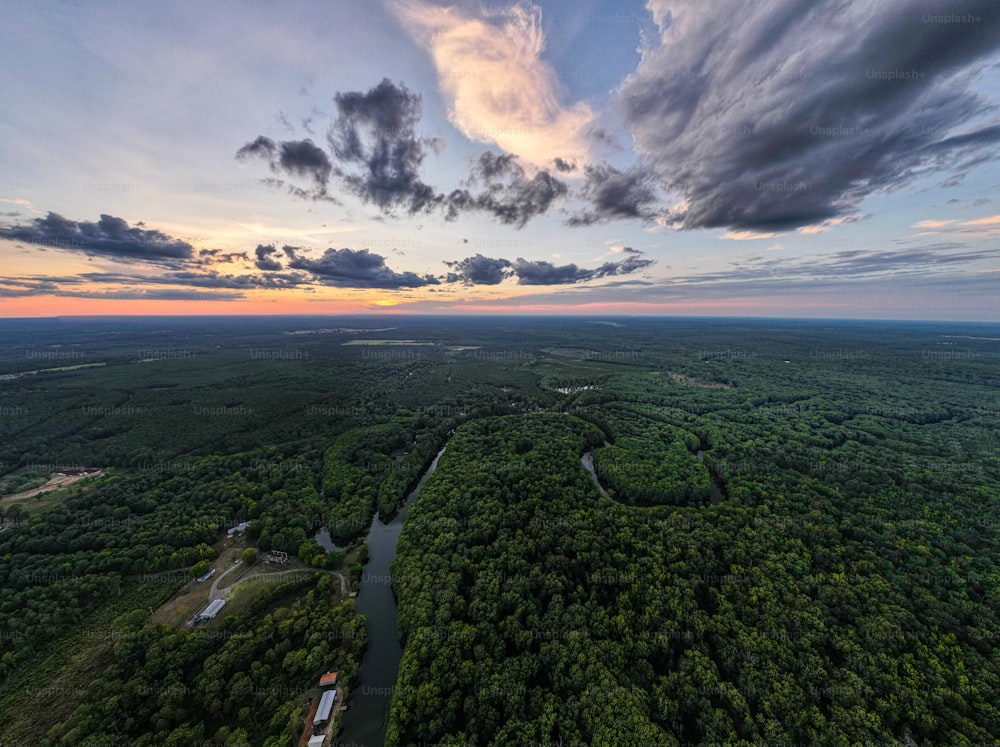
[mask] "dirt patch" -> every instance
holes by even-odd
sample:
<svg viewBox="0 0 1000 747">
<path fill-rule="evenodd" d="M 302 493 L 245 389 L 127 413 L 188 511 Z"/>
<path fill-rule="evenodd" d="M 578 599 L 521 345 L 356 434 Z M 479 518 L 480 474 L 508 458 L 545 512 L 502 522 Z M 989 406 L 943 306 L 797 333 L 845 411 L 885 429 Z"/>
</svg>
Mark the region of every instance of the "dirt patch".
<svg viewBox="0 0 1000 747">
<path fill-rule="evenodd" d="M 238 539 L 234 541 L 224 539 L 215 545 L 219 555 L 212 564 L 212 568 L 216 570 L 215 576 L 201 583 L 197 583 L 194 579 L 187 583 L 170 599 L 156 610 L 151 617 L 151 623 L 164 624 L 180 627 L 202 607 L 207 604 L 214 579 L 227 569 L 231 568 L 244 549 L 244 543 Z M 240 571 L 236 570 L 225 579 L 227 584 L 235 580 Z M 181 574 L 185 573 L 185 569 L 178 569 L 173 573 Z"/>
<path fill-rule="evenodd" d="M 667 371 L 673 381 L 683 386 L 708 389 L 721 389 L 728 390 L 733 388 L 729 385 L 718 383 L 702 382 L 677 372 Z"/>
<path fill-rule="evenodd" d="M 9 504 L 22 502 L 39 495 L 67 487 L 81 480 L 103 476 L 103 470 L 97 470 L 91 472 L 76 474 L 53 474 L 44 485 L 28 490 L 0 497 L 0 501 Z"/>
</svg>

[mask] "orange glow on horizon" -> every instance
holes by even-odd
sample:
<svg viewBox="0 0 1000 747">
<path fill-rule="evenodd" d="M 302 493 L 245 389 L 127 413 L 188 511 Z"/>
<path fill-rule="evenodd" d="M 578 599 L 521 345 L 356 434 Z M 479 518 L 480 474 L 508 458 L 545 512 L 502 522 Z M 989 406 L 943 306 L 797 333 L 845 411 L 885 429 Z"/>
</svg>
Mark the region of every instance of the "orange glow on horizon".
<svg viewBox="0 0 1000 747">
<path fill-rule="evenodd" d="M 555 314 L 627 314 L 664 314 L 679 315 L 718 312 L 749 312 L 764 313 L 777 311 L 773 300 L 747 299 L 719 301 L 651 302 L 601 302 L 567 305 L 531 303 L 504 306 L 485 303 L 428 304 L 419 302 L 394 301 L 390 299 L 362 300 L 171 300 L 59 298 L 51 296 L 0 299 L 0 317 L 106 316 L 314 315 L 379 313 L 384 314 L 416 313 L 421 314 Z M 790 304 L 779 310 L 793 311 Z"/>
</svg>

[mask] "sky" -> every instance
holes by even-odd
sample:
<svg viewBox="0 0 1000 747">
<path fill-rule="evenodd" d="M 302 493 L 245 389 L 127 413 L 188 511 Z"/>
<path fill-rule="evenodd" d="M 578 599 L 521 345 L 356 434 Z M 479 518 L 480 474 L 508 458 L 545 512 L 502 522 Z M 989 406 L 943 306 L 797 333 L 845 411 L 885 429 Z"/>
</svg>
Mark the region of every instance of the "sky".
<svg viewBox="0 0 1000 747">
<path fill-rule="evenodd" d="M 188 1 L 134 2 L 64 0 L 15 4 L 4 10 L 5 42 L 0 49 L 0 316 L 192 314 L 611 314 L 918 319 L 1000 321 L 1000 7 L 995 0 L 581 0 L 558 2 L 391 0 Z"/>
</svg>

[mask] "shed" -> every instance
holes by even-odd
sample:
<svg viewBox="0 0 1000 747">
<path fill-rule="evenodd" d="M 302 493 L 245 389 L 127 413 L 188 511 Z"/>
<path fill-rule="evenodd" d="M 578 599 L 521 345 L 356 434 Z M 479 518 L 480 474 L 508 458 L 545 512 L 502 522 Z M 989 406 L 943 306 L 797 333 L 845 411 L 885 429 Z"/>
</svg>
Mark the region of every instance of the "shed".
<svg viewBox="0 0 1000 747">
<path fill-rule="evenodd" d="M 214 619 L 225 604 L 225 599 L 216 599 L 211 602 L 197 615 L 197 619 L 204 620 Z"/>
<path fill-rule="evenodd" d="M 332 687 L 337 685 L 339 672 L 327 672 L 321 676 L 320 683 L 319 682 L 321 688 Z"/>
<path fill-rule="evenodd" d="M 329 720 L 332 709 L 336 699 L 336 690 L 327 690 L 322 696 L 315 716 L 313 720 L 313 726 L 324 724 Z"/>
</svg>

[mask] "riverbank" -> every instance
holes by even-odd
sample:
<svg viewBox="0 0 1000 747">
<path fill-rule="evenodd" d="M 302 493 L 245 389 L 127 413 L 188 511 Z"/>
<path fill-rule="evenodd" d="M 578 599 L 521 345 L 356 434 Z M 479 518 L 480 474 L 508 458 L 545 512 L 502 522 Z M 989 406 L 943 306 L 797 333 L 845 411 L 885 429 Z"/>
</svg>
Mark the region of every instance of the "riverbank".
<svg viewBox="0 0 1000 747">
<path fill-rule="evenodd" d="M 390 706 L 398 675 L 403 651 L 400 640 L 396 602 L 391 585 L 391 566 L 396 554 L 397 543 L 410 506 L 436 468 L 447 446 L 442 447 L 405 501 L 402 508 L 387 524 L 376 514 L 366 538 L 368 547 L 368 561 L 364 567 L 360 586 L 355 602 L 355 611 L 366 618 L 368 627 L 367 644 L 358 675 L 358 683 L 351 696 L 350 707 L 343 715 L 341 736 L 337 744 L 381 745 L 384 741 Z"/>
</svg>

